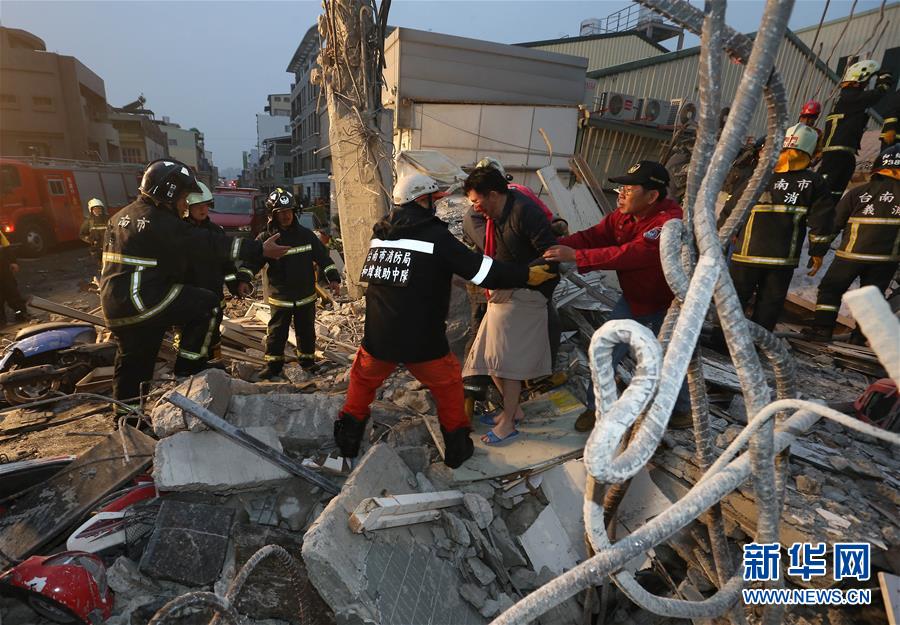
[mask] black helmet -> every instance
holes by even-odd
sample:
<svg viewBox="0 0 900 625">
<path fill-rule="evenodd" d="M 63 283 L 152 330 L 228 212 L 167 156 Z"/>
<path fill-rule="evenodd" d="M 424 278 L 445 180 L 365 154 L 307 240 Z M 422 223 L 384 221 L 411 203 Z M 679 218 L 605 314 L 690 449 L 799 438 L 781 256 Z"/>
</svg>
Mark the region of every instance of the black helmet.
<svg viewBox="0 0 900 625">
<path fill-rule="evenodd" d="M 161 159 L 151 162 L 145 169 L 139 189 L 143 195 L 149 198 L 157 205 L 173 205 L 182 193 L 202 192 L 196 178 L 187 165 L 175 160 L 167 159 Z"/>
<path fill-rule="evenodd" d="M 881 170 L 900 169 L 900 143 L 899 143 L 892 146 L 890 146 L 880 153 L 873 163 L 873 171 L 877 172 Z"/>
<path fill-rule="evenodd" d="M 282 188 L 278 187 L 269 194 L 266 201 L 266 206 L 271 214 L 284 210 L 293 210 L 295 206 L 294 198 L 292 194 Z"/>
</svg>

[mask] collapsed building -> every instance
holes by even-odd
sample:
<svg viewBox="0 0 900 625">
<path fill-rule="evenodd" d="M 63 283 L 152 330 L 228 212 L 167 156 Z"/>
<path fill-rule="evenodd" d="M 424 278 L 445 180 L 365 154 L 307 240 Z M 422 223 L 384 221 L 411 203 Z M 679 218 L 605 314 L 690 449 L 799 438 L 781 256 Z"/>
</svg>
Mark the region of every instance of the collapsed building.
<svg viewBox="0 0 900 625">
<path fill-rule="evenodd" d="M 556 367 L 565 374 L 529 387 L 521 442 L 489 450 L 477 441 L 474 458 L 452 471 L 441 462 L 441 437 L 429 393 L 401 370 L 380 391 L 359 460 L 351 462 L 337 456 L 331 434 L 365 318 L 362 301 L 327 301 L 317 317 L 318 343 L 327 366 L 315 377 L 288 365 L 285 383 L 255 383 L 251 372 L 262 363 L 261 338 L 269 314 L 266 305 L 233 303 L 222 332 L 231 368 L 154 386 L 139 410 L 126 411 L 111 433 L 107 370 L 82 381 L 76 393 L 0 411 L 0 442 L 18 462 L 52 440 L 68 453 L 15 471 L 25 488 L 3 486 L 0 555 L 12 572 L 30 563 L 90 572 L 80 588 L 90 599 L 52 592 L 41 575 L 5 580 L 16 600 L 0 602 L 1 622 L 42 624 L 64 618 L 89 623 L 245 622 L 262 623 L 647 623 L 692 622 L 890 623 L 900 572 L 900 448 L 897 434 L 844 414 L 876 377 L 900 381 L 900 325 L 879 294 L 863 288 L 844 300 L 872 347 L 810 344 L 784 323 L 785 336 L 775 336 L 747 321 L 735 298 L 719 243 L 730 234 L 713 228 L 717 193 L 763 97 L 769 133 L 765 150 L 738 212 L 754 204 L 781 144 L 787 112 L 776 54 L 792 3 L 772 3 L 753 42 L 724 25 L 724 3 L 713 3 L 706 15 L 683 2 L 644 0 L 645 4 L 691 32 L 701 33 L 698 118 L 700 127 L 688 177 L 684 220 L 667 225 L 662 234 L 663 263 L 676 300 L 658 337 L 633 322 L 605 320 L 618 291 L 614 279 L 600 274 L 566 276 L 553 297 L 568 327 Z M 865 580 L 793 575 L 751 584 L 743 579 L 741 560 L 748 544 L 869 544 L 872 575 Z M 551 163 L 535 170 L 557 213 L 576 223 L 603 214 L 602 185 L 586 174 L 573 188 L 560 183 L 552 146 L 541 146 L 537 158 Z M 796 590 L 868 590 L 871 601 L 857 606 L 745 606 L 744 587 L 785 588 Z M 721 49 L 746 66 L 720 140 L 715 140 L 723 94 L 717 89 L 723 69 Z M 694 428 L 681 431 L 666 429 L 675 393 L 686 374 L 690 383 Z M 447 336 L 458 351 L 464 342 L 468 312 L 464 289 L 455 289 Z M 596 388 L 598 420 L 592 433 L 573 431 L 590 383 Z M 729 344 L 725 355 L 703 344 L 715 312 Z M 44 309 L 102 327 L 101 317 L 50 303 Z M 631 346 L 630 363 L 613 371 L 608 353 L 619 342 Z M 458 204 L 443 204 L 441 216 L 458 227 Z M 417 34 L 396 30 L 395 45 L 417 43 Z M 102 555 L 51 559 L 65 549 Z M 439 105 L 415 104 L 407 113 L 414 118 Z M 413 152 L 410 167 L 436 162 Z M 414 124 L 399 135 L 416 137 Z"/>
</svg>

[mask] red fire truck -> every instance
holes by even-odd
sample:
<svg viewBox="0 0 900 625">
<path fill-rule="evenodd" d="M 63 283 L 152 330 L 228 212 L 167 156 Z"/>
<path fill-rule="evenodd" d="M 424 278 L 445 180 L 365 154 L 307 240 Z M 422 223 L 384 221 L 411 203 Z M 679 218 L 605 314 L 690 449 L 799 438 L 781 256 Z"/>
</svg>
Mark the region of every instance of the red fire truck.
<svg viewBox="0 0 900 625">
<path fill-rule="evenodd" d="M 43 254 L 53 244 L 76 240 L 83 220 L 88 213 L 87 202 L 94 197 L 102 199 L 111 214 L 136 199 L 142 170 L 141 165 L 122 163 L 102 163 L 61 159 L 0 157 L 0 229 L 12 242 L 22 244 L 22 254 L 35 256 Z"/>
</svg>

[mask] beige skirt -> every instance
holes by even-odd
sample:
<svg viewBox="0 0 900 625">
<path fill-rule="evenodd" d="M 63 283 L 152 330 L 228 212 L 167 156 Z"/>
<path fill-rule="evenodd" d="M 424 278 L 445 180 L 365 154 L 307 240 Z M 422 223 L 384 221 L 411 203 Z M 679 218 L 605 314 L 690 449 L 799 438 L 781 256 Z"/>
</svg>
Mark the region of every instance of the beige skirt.
<svg viewBox="0 0 900 625">
<path fill-rule="evenodd" d="M 547 322 L 547 300 L 540 292 L 527 289 L 493 290 L 485 314 L 463 369 L 463 376 L 490 375 L 513 380 L 527 380 L 551 374 L 552 368 Z"/>
</svg>

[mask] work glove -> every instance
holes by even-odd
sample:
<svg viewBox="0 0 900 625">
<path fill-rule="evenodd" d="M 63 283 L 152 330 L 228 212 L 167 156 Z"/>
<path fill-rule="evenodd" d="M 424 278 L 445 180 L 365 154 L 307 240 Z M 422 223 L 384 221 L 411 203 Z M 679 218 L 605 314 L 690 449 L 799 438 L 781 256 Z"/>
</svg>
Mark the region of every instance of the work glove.
<svg viewBox="0 0 900 625">
<path fill-rule="evenodd" d="M 808 261 L 807 268 L 811 268 L 807 275 L 812 276 L 816 275 L 822 266 L 823 262 L 823 256 L 811 256 Z"/>
<path fill-rule="evenodd" d="M 538 286 L 549 280 L 556 278 L 558 274 L 549 272 L 550 266 L 548 265 L 538 265 L 529 267 L 529 276 L 527 282 L 528 286 Z"/>
</svg>

